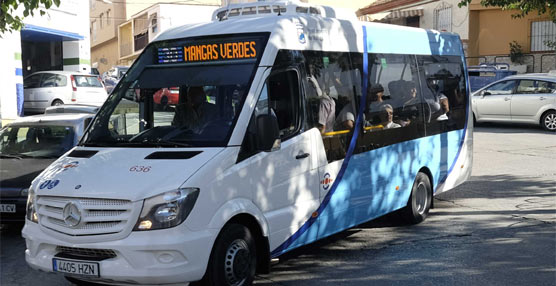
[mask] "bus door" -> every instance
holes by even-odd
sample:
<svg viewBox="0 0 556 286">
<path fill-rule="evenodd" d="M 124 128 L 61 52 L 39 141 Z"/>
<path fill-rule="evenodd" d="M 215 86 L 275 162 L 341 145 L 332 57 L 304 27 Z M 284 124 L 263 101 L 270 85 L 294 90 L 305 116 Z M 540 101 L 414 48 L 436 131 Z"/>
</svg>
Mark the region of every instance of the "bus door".
<svg viewBox="0 0 556 286">
<path fill-rule="evenodd" d="M 267 79 L 262 89 L 253 114 L 252 121 L 260 114 L 271 114 L 277 118 L 280 134 L 280 144 L 270 152 L 261 152 L 251 155 L 247 155 L 247 168 L 246 172 L 249 184 L 254 189 L 253 201 L 265 215 L 270 229 L 270 246 L 272 250 L 286 240 L 302 226 L 318 206 L 319 201 L 318 186 L 318 174 L 314 158 L 313 143 L 314 133 L 319 134 L 316 130 L 302 132 L 302 110 L 299 75 L 298 71 L 294 69 L 287 69 L 273 72 Z M 246 141 L 253 132 L 251 123 L 246 136 Z M 249 149 L 245 141 L 242 147 L 244 151 Z M 302 243 L 307 243 L 316 239 L 316 232 L 314 238 Z"/>
</svg>

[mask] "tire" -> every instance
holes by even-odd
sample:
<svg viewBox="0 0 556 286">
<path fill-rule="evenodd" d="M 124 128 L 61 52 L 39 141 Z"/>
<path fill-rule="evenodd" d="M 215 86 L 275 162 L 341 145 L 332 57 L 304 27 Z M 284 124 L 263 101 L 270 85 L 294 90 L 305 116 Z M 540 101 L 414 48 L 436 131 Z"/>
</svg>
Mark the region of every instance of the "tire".
<svg viewBox="0 0 556 286">
<path fill-rule="evenodd" d="M 64 104 L 63 101 L 59 100 L 61 99 L 56 99 L 52 102 L 52 106 L 59 106 Z"/>
<path fill-rule="evenodd" d="M 541 127 L 548 131 L 552 131 L 552 132 L 556 131 L 556 111 L 548 111 L 542 116 L 540 124 L 541 124 Z"/>
<path fill-rule="evenodd" d="M 426 174 L 419 172 L 416 177 L 414 184 L 412 188 L 411 194 L 406 207 L 402 209 L 401 215 L 403 220 L 409 223 L 413 224 L 417 224 L 425 220 L 428 215 L 431 206 L 432 200 L 432 191 L 431 184 L 429 178 Z"/>
<path fill-rule="evenodd" d="M 203 285 L 220 286 L 246 286 L 251 285 L 254 279 L 256 268 L 256 248 L 254 239 L 248 228 L 242 225 L 233 223 L 225 226 L 218 236 L 213 247 Z"/>
</svg>

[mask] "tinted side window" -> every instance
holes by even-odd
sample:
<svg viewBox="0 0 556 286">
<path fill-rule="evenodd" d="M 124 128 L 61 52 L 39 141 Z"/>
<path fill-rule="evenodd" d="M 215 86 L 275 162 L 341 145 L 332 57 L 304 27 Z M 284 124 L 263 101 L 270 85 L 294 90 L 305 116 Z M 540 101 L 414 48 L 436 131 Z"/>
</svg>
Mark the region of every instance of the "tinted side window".
<svg viewBox="0 0 556 286">
<path fill-rule="evenodd" d="M 77 87 L 102 87 L 102 85 L 98 79 L 97 77 L 88 76 L 84 76 L 74 75 L 74 77 L 76 84 Z"/>
<path fill-rule="evenodd" d="M 57 86 L 62 87 L 66 86 L 67 84 L 67 77 L 64 75 L 57 75 L 56 80 Z"/>
<path fill-rule="evenodd" d="M 270 107 L 274 112 L 277 118 L 280 131 L 280 137 L 284 140 L 297 132 L 300 127 L 300 98 L 298 76 L 296 71 L 291 70 L 289 71 L 281 72 L 271 75 L 267 81 L 268 95 L 268 102 Z"/>
<path fill-rule="evenodd" d="M 552 82 L 540 81 L 538 81 L 538 85 L 539 93 L 556 93 L 556 83 Z"/>
<path fill-rule="evenodd" d="M 550 82 L 541 81 L 533 80 L 520 80 L 519 84 L 516 91 L 517 94 L 532 94 L 549 93 L 553 93 L 555 90 L 555 84 Z"/>
<path fill-rule="evenodd" d="M 42 76 L 40 87 L 55 87 L 57 86 L 57 82 L 56 81 L 57 75 L 55 74 L 43 74 L 43 78 Z"/>
<path fill-rule="evenodd" d="M 42 74 L 37 74 L 27 77 L 24 81 L 24 88 L 38 88 L 40 83 L 40 81 Z"/>
<path fill-rule="evenodd" d="M 459 56 L 417 56 L 421 81 L 421 91 L 423 95 L 425 111 L 424 112 L 427 135 L 431 135 L 458 129 L 464 128 L 466 120 L 466 107 L 468 103 L 467 96 L 463 64 Z M 513 88 L 509 87 L 503 92 L 511 93 Z"/>
<path fill-rule="evenodd" d="M 376 54 L 369 54 L 369 85 L 367 91 L 365 109 L 365 122 L 362 133 L 359 138 L 357 153 L 366 151 L 417 138 L 424 136 L 423 116 L 424 112 L 424 101 L 420 92 L 418 70 L 414 56 L 406 55 Z"/>
<path fill-rule="evenodd" d="M 358 111 L 358 97 L 360 93 L 360 73 L 358 69 L 353 67 L 349 54 L 345 53 L 308 51 L 304 52 L 306 76 L 305 92 L 306 100 L 306 110 L 309 128 L 315 127 L 320 130 L 328 161 L 332 161 L 344 159 L 351 137 Z"/>
<path fill-rule="evenodd" d="M 516 85 L 516 81 L 511 80 L 509 81 L 504 81 L 493 85 L 489 87 L 484 90 L 484 95 L 488 96 L 489 95 L 507 95 L 512 94 L 513 91 Z"/>
</svg>

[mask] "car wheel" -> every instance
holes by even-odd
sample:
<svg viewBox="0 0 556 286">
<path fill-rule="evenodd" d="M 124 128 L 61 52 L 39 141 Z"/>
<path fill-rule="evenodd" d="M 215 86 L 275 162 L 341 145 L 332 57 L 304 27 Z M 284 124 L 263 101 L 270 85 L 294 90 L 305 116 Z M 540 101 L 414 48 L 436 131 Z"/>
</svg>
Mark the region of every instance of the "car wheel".
<svg viewBox="0 0 556 286">
<path fill-rule="evenodd" d="M 64 104 L 63 101 L 62 101 L 58 99 L 57 99 L 52 102 L 52 106 L 59 106 Z"/>
<path fill-rule="evenodd" d="M 545 130 L 550 131 L 556 131 L 556 111 L 548 111 L 542 116 L 541 121 L 541 125 Z"/>
<path fill-rule="evenodd" d="M 251 285 L 254 279 L 256 268 L 256 250 L 254 238 L 248 228 L 239 224 L 228 224 L 222 230 L 215 242 L 210 258 L 205 279 L 206 285 L 210 285 L 217 286 L 221 285 L 232 286 L 240 286 Z"/>
<path fill-rule="evenodd" d="M 411 194 L 406 207 L 402 209 L 401 214 L 403 220 L 407 222 L 412 224 L 416 224 L 421 222 L 425 220 L 428 215 L 431 206 L 432 200 L 432 191 L 431 184 L 429 178 L 426 174 L 419 172 L 416 177 L 414 184 L 412 188 Z"/>
</svg>

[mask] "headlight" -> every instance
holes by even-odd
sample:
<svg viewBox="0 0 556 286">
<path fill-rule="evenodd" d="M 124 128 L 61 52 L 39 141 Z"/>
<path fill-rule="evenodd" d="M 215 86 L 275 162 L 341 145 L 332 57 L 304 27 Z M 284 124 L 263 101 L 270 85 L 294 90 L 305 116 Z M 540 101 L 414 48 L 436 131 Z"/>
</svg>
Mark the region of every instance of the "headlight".
<svg viewBox="0 0 556 286">
<path fill-rule="evenodd" d="M 28 192 L 28 196 L 26 208 L 26 219 L 35 223 L 38 223 L 38 216 L 36 212 L 35 197 L 35 195 L 33 189 L 29 189 Z"/>
<path fill-rule="evenodd" d="M 135 231 L 162 229 L 176 226 L 182 223 L 187 217 L 191 211 L 195 203 L 199 193 L 199 188 L 183 188 L 177 190 L 168 192 L 149 198 L 145 199 L 140 217 L 134 228 Z"/>
</svg>

